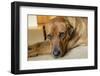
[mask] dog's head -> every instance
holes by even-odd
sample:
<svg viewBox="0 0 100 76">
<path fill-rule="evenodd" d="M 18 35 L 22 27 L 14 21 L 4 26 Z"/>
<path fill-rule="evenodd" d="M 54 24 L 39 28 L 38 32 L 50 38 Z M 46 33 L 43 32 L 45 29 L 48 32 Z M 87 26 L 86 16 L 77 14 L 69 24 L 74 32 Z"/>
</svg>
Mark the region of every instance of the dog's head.
<svg viewBox="0 0 100 76">
<path fill-rule="evenodd" d="M 51 52 L 54 57 L 59 57 L 64 56 L 64 55 L 67 50 L 67 46 L 70 38 L 72 34 L 74 29 L 73 26 L 71 26 L 70 22 L 63 17 L 56 17 L 52 19 L 45 25 L 46 37 L 46 39 L 50 40 L 51 46 L 51 50 L 52 48 Z"/>
</svg>

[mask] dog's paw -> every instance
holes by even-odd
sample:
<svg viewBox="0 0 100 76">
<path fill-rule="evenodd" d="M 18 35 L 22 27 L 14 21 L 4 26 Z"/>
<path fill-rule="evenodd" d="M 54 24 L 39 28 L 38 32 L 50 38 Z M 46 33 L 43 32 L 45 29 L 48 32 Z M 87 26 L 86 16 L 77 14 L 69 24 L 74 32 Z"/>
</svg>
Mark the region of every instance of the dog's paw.
<svg viewBox="0 0 100 76">
<path fill-rule="evenodd" d="M 38 56 L 38 53 L 36 51 L 30 50 L 29 49 L 28 54 L 29 59 L 30 57 L 34 57 Z"/>
<path fill-rule="evenodd" d="M 33 57 L 39 56 L 38 55 L 38 53 L 35 48 L 29 47 L 28 48 L 28 58 Z"/>
</svg>

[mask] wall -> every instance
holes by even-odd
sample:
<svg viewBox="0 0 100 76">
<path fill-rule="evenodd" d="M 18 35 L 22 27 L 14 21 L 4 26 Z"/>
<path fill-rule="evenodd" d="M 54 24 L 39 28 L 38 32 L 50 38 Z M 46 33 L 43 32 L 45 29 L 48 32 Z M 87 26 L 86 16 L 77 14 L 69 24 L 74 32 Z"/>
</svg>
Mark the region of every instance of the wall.
<svg viewBox="0 0 100 76">
<path fill-rule="evenodd" d="M 10 55 L 11 47 L 10 49 L 11 45 L 11 41 L 10 37 L 11 39 L 11 34 L 10 29 L 11 31 L 11 25 L 10 27 L 11 23 L 10 23 L 11 21 L 11 17 L 10 12 L 11 8 L 10 3 L 14 0 L 1 0 L 0 3 L 0 21 L 1 19 L 0 24 L 0 76 L 14 76 L 14 75 L 10 73 L 10 57 L 11 53 Z M 22 0 L 20 1 L 24 1 L 39 2 L 52 3 L 67 4 L 82 5 L 89 5 L 93 6 L 91 5 L 98 6 L 99 8 L 98 7 L 99 11 L 100 14 L 100 5 L 100 0 Z M 56 76 L 54 75 L 59 76 L 63 76 L 61 75 L 66 76 L 73 76 L 77 75 L 78 76 L 87 76 L 85 75 L 89 76 L 94 75 L 92 76 L 96 75 L 94 76 L 99 76 L 100 72 L 100 67 L 99 70 L 93 70 L 77 71 L 66 72 L 52 73 L 47 73 L 35 74 L 34 75 L 35 76 L 41 76 L 39 75 L 44 76 Z M 34 74 L 28 74 L 27 74 L 24 76 L 30 76 Z M 99 40 L 97 41 L 100 42 L 100 34 L 98 37 Z M 100 19 L 100 15 L 99 13 L 98 18 L 99 21 Z M 100 59 L 97 59 L 99 60 L 99 68 L 100 66 Z M 100 29 L 100 25 L 99 27 L 100 22 L 98 21 L 99 22 L 98 27 Z M 100 58 L 100 51 L 99 52 L 99 58 Z M 98 31 L 100 32 L 100 30 Z M 100 50 L 100 49 L 97 49 L 99 50 Z M 23 76 L 22 74 L 21 76 Z"/>
</svg>

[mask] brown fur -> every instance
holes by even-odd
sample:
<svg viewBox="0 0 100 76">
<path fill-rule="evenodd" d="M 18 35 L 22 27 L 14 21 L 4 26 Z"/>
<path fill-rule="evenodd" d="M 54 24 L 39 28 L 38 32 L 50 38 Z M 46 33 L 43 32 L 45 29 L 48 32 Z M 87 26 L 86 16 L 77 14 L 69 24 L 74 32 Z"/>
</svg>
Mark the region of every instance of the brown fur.
<svg viewBox="0 0 100 76">
<path fill-rule="evenodd" d="M 61 53 L 60 57 L 66 55 L 64 54 L 68 52 L 66 51 L 70 51 L 68 50 L 77 47 L 75 46 L 83 45 L 83 44 L 87 45 L 87 17 L 64 17 L 58 16 L 60 17 L 56 17 L 51 20 L 45 25 L 45 29 L 46 35 L 47 40 L 43 42 L 37 43 L 33 45 L 29 46 L 28 57 L 31 57 L 39 55 L 48 54 L 52 54 L 53 49 L 56 47 L 60 49 L 61 49 Z M 64 32 L 64 37 L 62 38 L 59 37 L 60 33 L 61 33 Z M 52 37 L 50 38 L 52 39 L 48 39 L 48 36 Z"/>
</svg>

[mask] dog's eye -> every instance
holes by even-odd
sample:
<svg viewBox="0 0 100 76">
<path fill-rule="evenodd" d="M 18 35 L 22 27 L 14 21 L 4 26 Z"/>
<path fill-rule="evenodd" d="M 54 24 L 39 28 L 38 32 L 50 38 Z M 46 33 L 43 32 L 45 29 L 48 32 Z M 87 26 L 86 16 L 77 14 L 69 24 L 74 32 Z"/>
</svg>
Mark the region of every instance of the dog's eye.
<svg viewBox="0 0 100 76">
<path fill-rule="evenodd" d="M 48 34 L 47 37 L 50 41 L 52 39 L 52 35 Z"/>
<path fill-rule="evenodd" d="M 60 38 L 64 38 L 65 37 L 65 33 L 64 32 L 60 32 L 59 35 Z"/>
</svg>

